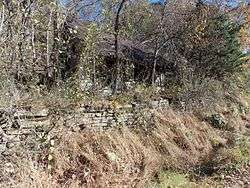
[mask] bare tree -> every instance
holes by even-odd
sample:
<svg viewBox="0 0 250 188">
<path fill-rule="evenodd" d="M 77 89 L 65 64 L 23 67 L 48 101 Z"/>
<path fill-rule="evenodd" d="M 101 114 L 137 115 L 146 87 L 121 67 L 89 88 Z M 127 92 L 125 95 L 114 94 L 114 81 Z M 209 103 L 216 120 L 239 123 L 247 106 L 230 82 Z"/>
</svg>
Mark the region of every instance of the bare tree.
<svg viewBox="0 0 250 188">
<path fill-rule="evenodd" d="M 115 49 L 115 66 L 113 80 L 114 78 L 114 85 L 113 92 L 114 94 L 117 93 L 118 88 L 121 83 L 120 64 L 119 57 L 119 46 L 118 42 L 119 30 L 120 19 L 120 15 L 125 3 L 128 0 L 122 0 L 120 4 L 119 5 L 116 15 L 114 26 L 114 35 L 115 39 L 114 43 Z"/>
</svg>

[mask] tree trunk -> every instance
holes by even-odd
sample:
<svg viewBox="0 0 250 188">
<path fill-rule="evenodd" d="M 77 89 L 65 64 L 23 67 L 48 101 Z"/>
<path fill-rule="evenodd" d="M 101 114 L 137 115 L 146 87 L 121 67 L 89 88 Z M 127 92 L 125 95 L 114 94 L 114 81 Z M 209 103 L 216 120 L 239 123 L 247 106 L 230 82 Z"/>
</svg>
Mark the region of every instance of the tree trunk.
<svg viewBox="0 0 250 188">
<path fill-rule="evenodd" d="M 122 0 L 120 4 L 116 15 L 114 31 L 115 43 L 115 67 L 113 71 L 113 80 L 114 84 L 113 89 L 113 94 L 116 94 L 119 88 L 119 86 L 121 79 L 120 68 L 119 53 L 118 39 L 119 33 L 119 22 L 120 14 L 123 8 L 126 1 L 127 0 Z"/>
</svg>

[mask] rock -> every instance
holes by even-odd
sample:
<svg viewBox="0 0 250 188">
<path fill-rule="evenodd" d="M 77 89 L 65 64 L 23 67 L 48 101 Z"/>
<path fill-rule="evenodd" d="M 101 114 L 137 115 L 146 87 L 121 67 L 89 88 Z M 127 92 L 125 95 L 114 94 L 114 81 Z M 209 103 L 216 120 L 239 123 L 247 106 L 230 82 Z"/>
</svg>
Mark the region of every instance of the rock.
<svg viewBox="0 0 250 188">
<path fill-rule="evenodd" d="M 221 114 L 215 114 L 211 115 L 208 119 L 209 123 L 215 128 L 221 129 L 225 129 L 227 125 L 227 121 L 225 117 Z"/>
</svg>

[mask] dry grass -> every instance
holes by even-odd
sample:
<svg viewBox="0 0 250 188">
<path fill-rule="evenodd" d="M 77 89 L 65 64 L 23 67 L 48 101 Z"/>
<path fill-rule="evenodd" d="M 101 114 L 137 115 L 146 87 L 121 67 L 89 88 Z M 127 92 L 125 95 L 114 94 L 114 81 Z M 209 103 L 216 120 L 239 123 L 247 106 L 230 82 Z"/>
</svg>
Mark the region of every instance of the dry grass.
<svg viewBox="0 0 250 188">
<path fill-rule="evenodd" d="M 31 159 L 15 159 L 16 163 L 15 174 L 6 176 L 9 178 L 7 187 L 43 187 L 144 187 L 149 184 L 156 174 L 165 169 L 191 170 L 192 167 L 201 163 L 206 160 L 213 148 L 213 144 L 224 142 L 209 125 L 201 121 L 191 114 L 179 114 L 170 109 L 169 111 L 155 112 L 155 127 L 150 130 L 144 128 L 132 129 L 124 127 L 119 129 L 102 132 L 91 131 L 87 132 L 71 132 L 62 128 L 55 141 L 55 145 L 52 140 L 52 145 L 48 146 L 46 152 L 45 150 L 39 160 Z"/>
</svg>

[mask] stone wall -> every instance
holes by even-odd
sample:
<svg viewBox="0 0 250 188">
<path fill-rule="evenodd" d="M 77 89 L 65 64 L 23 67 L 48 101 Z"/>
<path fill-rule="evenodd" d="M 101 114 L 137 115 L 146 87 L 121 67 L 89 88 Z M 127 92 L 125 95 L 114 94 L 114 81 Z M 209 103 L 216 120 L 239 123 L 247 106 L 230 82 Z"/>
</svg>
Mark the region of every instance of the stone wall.
<svg viewBox="0 0 250 188">
<path fill-rule="evenodd" d="M 31 107 L 26 107 L 11 109 L 10 110 L 4 109 L 0 110 L 0 152 L 4 152 L 10 148 L 18 144 L 24 144 L 28 141 L 34 141 L 38 139 L 42 139 L 51 131 L 61 126 L 68 128 L 71 131 L 83 131 L 95 129 L 101 131 L 119 126 L 132 126 L 148 119 L 148 121 L 152 121 L 150 110 L 154 109 L 167 108 L 169 105 L 167 100 L 160 100 L 158 101 L 151 101 L 147 103 L 134 103 L 117 107 L 106 106 L 106 107 L 101 106 L 80 105 L 74 108 L 41 108 L 43 107 L 34 109 Z"/>
</svg>

